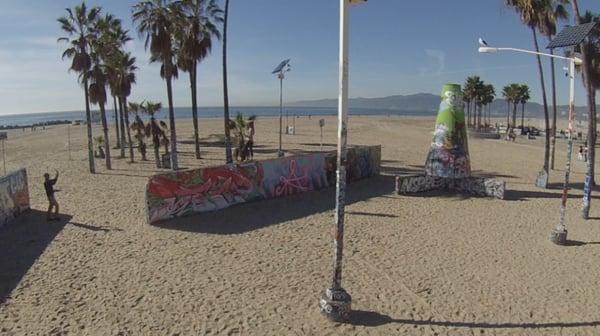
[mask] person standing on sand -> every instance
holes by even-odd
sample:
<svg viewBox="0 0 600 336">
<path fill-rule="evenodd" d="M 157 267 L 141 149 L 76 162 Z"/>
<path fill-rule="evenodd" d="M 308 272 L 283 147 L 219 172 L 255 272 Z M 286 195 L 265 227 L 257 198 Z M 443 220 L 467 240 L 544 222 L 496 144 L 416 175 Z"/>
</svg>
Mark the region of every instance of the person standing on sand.
<svg viewBox="0 0 600 336">
<path fill-rule="evenodd" d="M 57 190 L 53 188 L 57 181 L 59 174 L 57 170 L 54 179 L 50 179 L 50 175 L 47 173 L 44 174 L 45 181 L 44 182 L 44 186 L 49 203 L 47 214 L 47 221 L 54 220 L 59 220 L 58 215 L 59 209 L 59 205 L 56 200 L 54 194 Z M 53 207 L 55 210 L 54 217 L 51 216 Z"/>
</svg>

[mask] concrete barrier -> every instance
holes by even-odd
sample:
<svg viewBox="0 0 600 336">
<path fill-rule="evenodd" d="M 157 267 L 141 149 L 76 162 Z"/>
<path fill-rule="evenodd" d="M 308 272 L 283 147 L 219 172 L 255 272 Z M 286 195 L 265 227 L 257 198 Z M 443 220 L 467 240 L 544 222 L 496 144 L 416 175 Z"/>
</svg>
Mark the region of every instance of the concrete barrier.
<svg viewBox="0 0 600 336">
<path fill-rule="evenodd" d="M 27 174 L 25 169 L 21 169 L 0 178 L 0 227 L 11 223 L 21 214 L 30 209 L 30 203 L 28 187 Z"/>
<path fill-rule="evenodd" d="M 321 189 L 336 185 L 336 152 L 322 152 L 250 162 L 161 174 L 150 177 L 146 187 L 147 222 L 152 224 L 160 221 L 200 212 L 215 211 L 237 204 L 279 197 Z M 347 178 L 350 182 L 380 174 L 381 146 L 354 146 L 348 148 L 347 165 Z"/>
</svg>

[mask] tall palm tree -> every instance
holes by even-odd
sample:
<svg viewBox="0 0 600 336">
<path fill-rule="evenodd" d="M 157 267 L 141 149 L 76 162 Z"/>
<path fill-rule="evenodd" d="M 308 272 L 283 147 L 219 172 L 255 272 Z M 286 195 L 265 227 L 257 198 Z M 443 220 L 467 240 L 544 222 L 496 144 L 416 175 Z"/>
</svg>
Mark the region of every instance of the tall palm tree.
<svg viewBox="0 0 600 336">
<path fill-rule="evenodd" d="M 192 104 L 192 109 L 194 133 L 195 153 L 197 159 L 201 159 L 200 149 L 198 123 L 197 90 L 197 70 L 198 64 L 208 56 L 212 48 L 212 38 L 221 39 L 221 34 L 216 25 L 224 20 L 221 16 L 223 12 L 219 7 L 215 0 L 181 0 L 182 22 L 178 22 L 177 41 L 179 45 L 177 59 L 179 69 L 189 73 Z"/>
<path fill-rule="evenodd" d="M 116 53 L 115 58 L 116 73 L 118 80 L 118 94 L 121 106 L 122 106 L 122 114 L 124 118 L 124 123 L 126 131 L 128 147 L 129 148 L 130 162 L 134 162 L 134 157 L 130 129 L 127 100 L 131 93 L 132 86 L 136 81 L 135 71 L 138 69 L 136 65 L 136 57 L 131 57 L 131 53 Z"/>
<path fill-rule="evenodd" d="M 548 5 L 547 4 L 549 0 L 505 0 L 505 4 L 509 7 L 512 7 L 519 15 L 522 22 L 531 29 L 535 50 L 537 52 L 539 52 L 539 46 L 537 38 L 537 31 L 542 21 Z M 540 80 L 545 122 L 545 135 L 544 158 L 543 171 L 546 177 L 549 171 L 549 157 L 550 133 L 549 116 L 543 69 L 541 59 L 539 55 L 536 55 Z"/>
<path fill-rule="evenodd" d="M 58 19 L 62 29 L 68 36 L 57 39 L 59 42 L 63 41 L 69 43 L 69 47 L 62 53 L 62 58 L 71 58 L 72 62 L 69 70 L 80 74 L 79 79 L 84 88 L 88 144 L 88 157 L 90 173 L 95 173 L 95 167 L 93 149 L 92 123 L 89 99 L 88 75 L 91 68 L 90 45 L 90 41 L 93 37 L 92 26 L 97 19 L 100 12 L 100 8 L 94 7 L 88 10 L 86 5 L 84 3 L 71 9 L 67 8 L 67 15 Z"/>
<path fill-rule="evenodd" d="M 127 31 L 123 29 L 121 20 L 111 14 L 107 14 L 98 20 L 96 27 L 103 45 L 105 45 L 101 53 L 101 57 L 106 67 L 106 71 L 108 83 L 113 101 L 115 125 L 116 137 L 116 148 L 121 149 L 121 158 L 125 156 L 124 147 L 122 148 L 121 143 L 125 143 L 124 125 L 121 121 L 123 120 L 122 111 L 119 112 L 117 102 L 117 95 L 118 79 L 115 73 L 115 69 L 112 63 L 117 55 L 122 52 L 124 47 L 127 42 L 132 40 Z"/>
<path fill-rule="evenodd" d="M 106 86 L 106 76 L 103 64 L 101 64 L 97 51 L 93 50 L 96 48 L 102 48 L 102 44 L 92 43 L 92 62 L 93 64 L 88 76 L 90 79 L 89 94 L 90 102 L 98 105 L 100 109 L 104 138 L 103 144 L 104 146 L 106 167 L 108 170 L 112 169 L 111 164 L 109 139 L 108 130 L 105 107 L 107 101 Z"/>
<path fill-rule="evenodd" d="M 515 91 L 515 85 L 518 85 L 516 84 L 509 84 L 511 85 L 504 86 L 503 89 L 502 94 L 503 96 L 507 102 L 508 109 L 507 110 L 507 129 L 511 127 L 510 119 L 511 111 L 511 106 L 514 106 L 517 94 Z"/>
<path fill-rule="evenodd" d="M 475 115 L 476 109 L 474 105 L 475 100 L 477 95 L 477 89 L 481 82 L 480 76 L 471 76 L 466 79 L 464 87 L 464 92 L 465 98 L 466 96 L 468 100 L 467 119 L 467 125 L 475 124 Z M 471 110 L 471 105 L 473 105 L 473 110 Z"/>
<path fill-rule="evenodd" d="M 487 119 L 483 122 L 486 126 L 486 128 L 489 123 L 490 113 L 489 105 L 493 103 L 494 100 L 496 95 L 494 86 L 491 84 L 487 84 L 484 88 L 484 93 L 483 104 L 488 107 L 488 114 Z"/>
<path fill-rule="evenodd" d="M 566 20 L 568 17 L 568 12 L 564 5 L 569 3 L 569 0 L 550 0 L 546 2 L 539 28 L 542 33 L 551 41 L 554 35 L 556 35 L 557 29 L 557 24 L 559 20 Z M 557 109 L 556 92 L 555 63 L 554 58 L 550 57 L 551 68 L 552 94 L 552 103 L 553 107 L 550 152 L 550 168 L 554 170 L 555 154 L 556 132 Z M 550 54 L 554 54 L 553 49 L 550 49 Z"/>
<path fill-rule="evenodd" d="M 146 124 L 146 128 L 145 135 L 151 138 L 153 144 L 154 154 L 157 169 L 162 167 L 159 152 L 161 134 L 162 130 L 155 118 L 155 114 L 161 111 L 162 107 L 161 103 L 155 103 L 148 101 L 140 103 L 140 108 L 141 112 L 150 115 L 150 121 Z"/>
<path fill-rule="evenodd" d="M 521 128 L 522 130 L 524 126 L 524 117 L 525 107 L 526 103 L 530 100 L 530 90 L 527 84 L 521 84 L 520 86 L 519 93 L 520 103 L 522 106 Z"/>
<path fill-rule="evenodd" d="M 145 47 L 150 50 L 151 56 L 151 60 L 155 60 L 162 63 L 161 70 L 161 75 L 166 81 L 169 108 L 169 112 L 171 155 L 171 169 L 178 170 L 176 139 L 175 119 L 173 102 L 172 81 L 176 69 L 174 60 L 175 52 L 173 45 L 176 28 L 175 23 L 179 21 L 179 3 L 167 0 L 147 0 L 137 3 L 133 8 L 133 20 L 137 26 L 138 33 L 145 37 Z"/>
<path fill-rule="evenodd" d="M 228 94 L 227 71 L 227 33 L 229 10 L 229 0 L 225 0 L 224 17 L 223 23 L 222 52 L 223 80 L 223 84 L 224 112 L 224 123 L 225 145 L 226 163 L 229 164 L 233 163 L 233 158 L 232 154 L 230 133 L 229 124 L 229 103 Z"/>
</svg>

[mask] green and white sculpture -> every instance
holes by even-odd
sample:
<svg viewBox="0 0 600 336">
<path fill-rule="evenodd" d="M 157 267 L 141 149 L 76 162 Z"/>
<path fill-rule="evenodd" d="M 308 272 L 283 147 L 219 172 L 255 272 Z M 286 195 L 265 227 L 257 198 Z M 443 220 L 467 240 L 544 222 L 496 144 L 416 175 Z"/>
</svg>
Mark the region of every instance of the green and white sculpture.
<svg viewBox="0 0 600 336">
<path fill-rule="evenodd" d="M 425 175 L 396 176 L 396 191 L 400 194 L 405 194 L 436 190 L 454 190 L 460 192 L 482 196 L 488 196 L 504 199 L 505 182 L 498 179 L 471 176 L 471 168 L 467 136 L 461 87 L 457 84 L 445 84 L 442 89 L 441 102 L 436 122 L 433 138 L 425 165 Z"/>
</svg>

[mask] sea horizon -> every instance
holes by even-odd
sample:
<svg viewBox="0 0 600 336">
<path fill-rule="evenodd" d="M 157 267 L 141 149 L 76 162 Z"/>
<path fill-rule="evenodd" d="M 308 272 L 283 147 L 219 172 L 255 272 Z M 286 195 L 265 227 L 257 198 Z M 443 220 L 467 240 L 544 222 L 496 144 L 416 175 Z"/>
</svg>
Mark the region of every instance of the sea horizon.
<svg viewBox="0 0 600 336">
<path fill-rule="evenodd" d="M 24 127 L 60 121 L 73 121 L 86 119 L 84 110 L 68 111 L 38 112 L 31 113 L 13 114 L 0 115 L 0 127 Z M 372 108 L 349 108 L 349 114 L 357 116 L 361 115 L 384 116 L 388 115 L 403 116 L 434 116 L 436 113 L 432 111 L 414 111 L 390 109 Z M 291 107 L 283 107 L 283 117 L 304 116 L 328 116 L 337 115 L 337 107 L 304 107 L 295 106 Z M 229 108 L 232 119 L 239 112 L 246 116 L 255 115 L 259 117 L 270 117 L 279 116 L 280 110 L 280 106 L 233 106 Z M 223 107 L 198 107 L 198 118 L 214 118 L 223 116 Z M 192 117 L 192 107 L 175 107 L 175 119 L 184 119 Z M 115 113 L 113 109 L 106 109 L 107 122 L 114 123 L 115 117 Z M 157 119 L 168 119 L 168 108 L 163 107 L 161 111 L 156 114 Z M 100 122 L 100 114 L 99 110 L 92 110 L 93 118 L 93 122 L 97 123 Z M 144 119 L 148 119 L 147 115 L 139 114 Z"/>
</svg>

